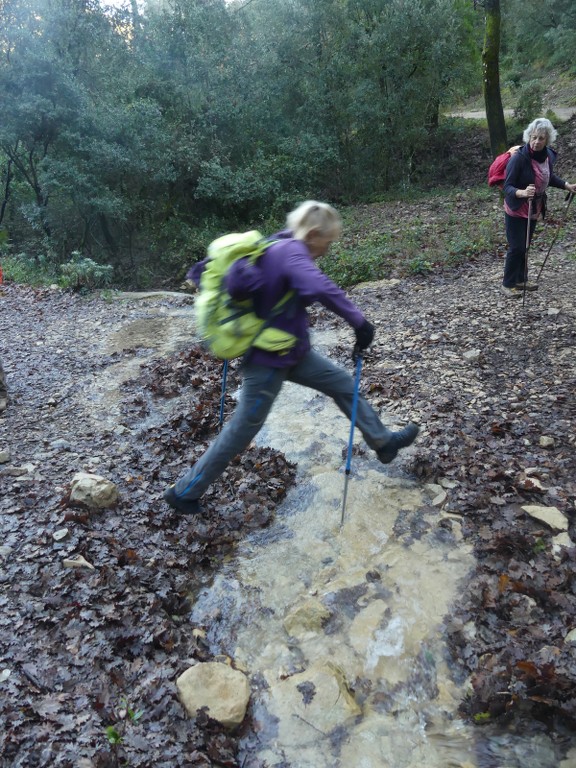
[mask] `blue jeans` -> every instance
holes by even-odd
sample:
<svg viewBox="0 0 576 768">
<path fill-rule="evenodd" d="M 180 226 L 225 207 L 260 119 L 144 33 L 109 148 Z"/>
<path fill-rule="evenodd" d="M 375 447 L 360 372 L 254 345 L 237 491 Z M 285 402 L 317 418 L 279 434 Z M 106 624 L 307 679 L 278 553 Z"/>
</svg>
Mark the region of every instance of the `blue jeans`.
<svg viewBox="0 0 576 768">
<path fill-rule="evenodd" d="M 508 245 L 504 270 L 503 283 L 505 287 L 512 288 L 517 285 L 528 280 L 528 268 L 526 256 L 526 245 L 527 227 L 528 219 L 521 217 L 513 217 L 505 214 L 506 233 Z M 529 242 L 531 242 L 534 232 L 536 224 L 536 219 L 530 219 L 530 227 Z"/>
<path fill-rule="evenodd" d="M 232 459 L 246 448 L 262 427 L 285 381 L 290 381 L 316 390 L 331 397 L 339 408 L 347 417 L 351 416 L 355 384 L 353 377 L 328 359 L 311 350 L 295 366 L 288 368 L 274 368 L 249 364 L 244 367 L 243 384 L 236 410 L 221 432 L 200 458 L 175 484 L 175 492 L 178 497 L 190 499 L 199 499 L 210 484 L 220 476 Z M 377 413 L 363 396 L 359 396 L 356 423 L 368 445 L 376 451 L 389 441 L 391 433 L 382 423 Z"/>
</svg>

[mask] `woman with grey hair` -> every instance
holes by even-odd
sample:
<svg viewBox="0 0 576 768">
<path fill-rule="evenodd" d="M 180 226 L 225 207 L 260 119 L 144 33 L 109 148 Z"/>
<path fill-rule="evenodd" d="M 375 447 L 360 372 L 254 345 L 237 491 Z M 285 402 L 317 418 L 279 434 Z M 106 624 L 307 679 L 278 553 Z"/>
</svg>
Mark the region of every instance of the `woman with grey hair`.
<svg viewBox="0 0 576 768">
<path fill-rule="evenodd" d="M 546 210 L 546 189 L 550 186 L 576 193 L 576 184 L 571 184 L 558 177 L 553 171 L 557 153 L 549 146 L 556 140 L 557 132 L 551 122 L 545 118 L 536 118 L 524 131 L 523 138 L 525 145 L 521 147 L 511 156 L 506 169 L 506 177 L 503 188 L 506 232 L 508 246 L 504 270 L 502 291 L 509 298 L 517 298 L 522 296 L 523 290 L 536 290 L 538 285 L 527 282 L 526 246 L 531 242 L 537 220 L 540 215 L 544 218 Z"/>
<path fill-rule="evenodd" d="M 219 435 L 198 460 L 175 484 L 166 489 L 163 499 L 174 509 L 183 514 L 195 514 L 201 511 L 200 499 L 210 484 L 218 478 L 232 459 L 247 447 L 262 427 L 285 381 L 290 381 L 313 389 L 331 397 L 346 417 L 351 418 L 355 388 L 354 379 L 348 372 L 311 348 L 307 308 L 317 301 L 348 322 L 354 330 L 356 339 L 355 352 L 361 352 L 372 343 L 375 329 L 343 291 L 320 270 L 315 261 L 327 253 L 331 243 L 340 236 L 341 222 L 338 212 L 326 203 L 305 201 L 287 216 L 287 229 L 270 238 L 270 244 L 255 264 L 241 258 L 233 263 L 226 277 L 227 292 L 236 300 L 252 299 L 254 310 L 259 317 L 271 319 L 273 310 L 289 291 L 295 295 L 268 324 L 292 337 L 284 349 L 268 348 L 262 341 L 255 342 L 244 358 L 242 388 L 236 410 Z M 413 443 L 420 429 L 416 424 L 409 423 L 401 430 L 391 431 L 381 421 L 377 413 L 364 397 L 360 396 L 357 405 L 357 424 L 366 442 L 384 465 L 394 460 L 399 451 Z M 189 277 L 199 284 L 206 260 L 189 271 Z"/>
</svg>

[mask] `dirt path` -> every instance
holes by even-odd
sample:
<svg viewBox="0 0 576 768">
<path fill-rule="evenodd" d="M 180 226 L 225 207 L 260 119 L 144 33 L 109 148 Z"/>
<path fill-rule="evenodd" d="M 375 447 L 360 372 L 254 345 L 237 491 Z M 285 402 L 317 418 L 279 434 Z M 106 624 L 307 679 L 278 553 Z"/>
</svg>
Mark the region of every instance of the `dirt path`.
<svg viewBox="0 0 576 768">
<path fill-rule="evenodd" d="M 548 106 L 543 108 L 543 114 L 546 114 L 549 110 L 557 116 L 560 121 L 564 122 L 568 120 L 576 114 L 576 107 L 568 107 Z M 467 110 L 463 111 L 457 111 L 449 113 L 448 116 L 453 117 L 459 117 L 467 119 L 486 119 L 486 114 L 485 110 Z M 511 109 L 504 109 L 504 117 L 512 117 L 515 111 Z"/>
</svg>

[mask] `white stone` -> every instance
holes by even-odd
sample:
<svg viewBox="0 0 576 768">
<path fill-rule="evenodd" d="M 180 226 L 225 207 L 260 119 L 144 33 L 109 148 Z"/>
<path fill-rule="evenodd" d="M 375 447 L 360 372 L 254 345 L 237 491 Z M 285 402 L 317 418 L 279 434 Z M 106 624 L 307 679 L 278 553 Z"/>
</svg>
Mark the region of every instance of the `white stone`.
<svg viewBox="0 0 576 768">
<path fill-rule="evenodd" d="M 549 436 L 541 436 L 539 439 L 539 445 L 546 448 L 549 447 L 554 447 L 555 443 L 555 439 Z"/>
<path fill-rule="evenodd" d="M 476 362 L 480 359 L 481 351 L 477 349 L 469 350 L 463 353 L 463 357 L 466 362 Z"/>
<path fill-rule="evenodd" d="M 568 519 L 555 507 L 549 507 L 537 505 L 526 505 L 521 507 L 528 515 L 543 522 L 552 528 L 561 531 L 566 531 L 568 528 Z"/>
<path fill-rule="evenodd" d="M 440 507 L 445 503 L 447 498 L 447 494 L 445 490 L 442 490 L 432 501 L 432 505 Z"/>
<path fill-rule="evenodd" d="M 118 499 L 118 491 L 116 485 L 110 481 L 100 476 L 83 472 L 78 472 L 72 480 L 70 501 L 101 509 L 114 506 Z"/>
<path fill-rule="evenodd" d="M 244 720 L 250 697 L 250 688 L 246 676 L 241 672 L 225 664 L 216 662 L 204 662 L 189 668 L 177 678 L 176 683 L 180 700 L 190 716 L 195 718 L 198 708 L 207 707 L 209 716 L 219 722 L 226 727 L 232 728 L 240 724 Z"/>
<path fill-rule="evenodd" d="M 551 542 L 554 553 L 559 553 L 562 548 L 569 548 L 575 545 L 574 544 L 567 532 L 562 532 L 552 538 Z"/>
<path fill-rule="evenodd" d="M 95 570 L 95 567 L 89 562 L 81 555 L 80 555 L 75 558 L 67 558 L 62 561 L 63 566 L 67 568 L 86 568 L 90 570 Z"/>
</svg>

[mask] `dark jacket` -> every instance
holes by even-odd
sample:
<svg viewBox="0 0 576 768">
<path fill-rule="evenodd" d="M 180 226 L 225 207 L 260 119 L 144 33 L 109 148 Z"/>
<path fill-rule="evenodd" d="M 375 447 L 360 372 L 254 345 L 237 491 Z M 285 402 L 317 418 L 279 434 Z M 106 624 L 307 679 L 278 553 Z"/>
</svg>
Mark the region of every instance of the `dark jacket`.
<svg viewBox="0 0 576 768">
<path fill-rule="evenodd" d="M 535 177 L 528 145 L 524 145 L 511 156 L 506 168 L 506 176 L 503 189 L 506 202 L 511 210 L 516 211 L 526 202 L 526 198 L 517 198 L 515 192 L 519 189 L 523 190 L 529 185 L 535 183 Z M 566 182 L 557 176 L 553 170 L 557 154 L 552 148 L 547 147 L 548 159 L 550 170 L 550 185 L 564 190 Z M 544 218 L 546 208 L 546 196 L 544 192 L 542 203 L 542 214 Z"/>
</svg>

